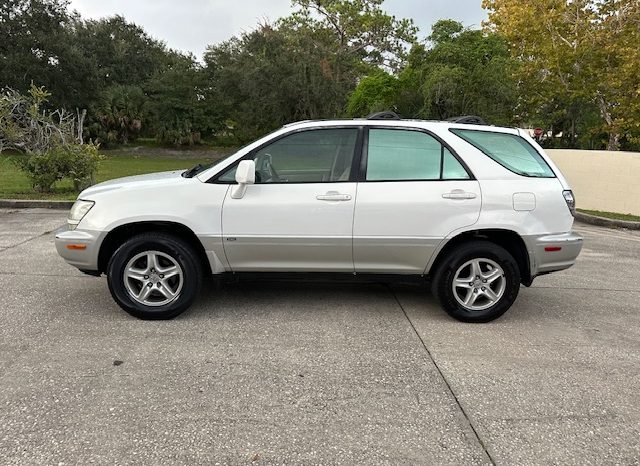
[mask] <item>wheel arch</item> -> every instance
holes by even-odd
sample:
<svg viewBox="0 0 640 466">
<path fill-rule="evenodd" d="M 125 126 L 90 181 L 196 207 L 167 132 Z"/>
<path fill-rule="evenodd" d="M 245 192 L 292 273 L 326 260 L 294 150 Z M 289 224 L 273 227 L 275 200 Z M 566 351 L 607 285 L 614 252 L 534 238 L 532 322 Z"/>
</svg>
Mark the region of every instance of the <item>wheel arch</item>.
<svg viewBox="0 0 640 466">
<path fill-rule="evenodd" d="M 208 274 L 212 274 L 212 268 L 205 249 L 202 243 L 195 233 L 188 227 L 181 223 L 168 221 L 142 221 L 123 224 L 113 229 L 106 235 L 101 244 L 98 256 L 98 272 L 101 273 L 105 272 L 111 257 L 118 247 L 131 237 L 141 233 L 160 232 L 174 236 L 186 242 L 193 248 L 201 262 L 204 271 Z"/>
<path fill-rule="evenodd" d="M 531 267 L 529 255 L 526 244 L 521 236 L 513 230 L 499 229 L 477 229 L 462 232 L 446 241 L 441 247 L 428 267 L 426 272 L 430 276 L 434 276 L 439 267 L 443 264 L 450 251 L 451 251 L 460 245 L 473 240 L 486 240 L 498 245 L 505 249 L 513 256 L 517 263 L 520 271 L 521 279 L 521 283 L 528 287 L 532 282 Z"/>
</svg>

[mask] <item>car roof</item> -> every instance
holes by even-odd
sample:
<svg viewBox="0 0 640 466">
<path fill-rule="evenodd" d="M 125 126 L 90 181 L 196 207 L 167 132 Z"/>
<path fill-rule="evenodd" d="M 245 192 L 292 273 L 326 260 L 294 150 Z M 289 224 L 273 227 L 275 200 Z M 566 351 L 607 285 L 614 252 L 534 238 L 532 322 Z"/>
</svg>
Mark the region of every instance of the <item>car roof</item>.
<svg viewBox="0 0 640 466">
<path fill-rule="evenodd" d="M 315 120 L 306 120 L 290 123 L 283 126 L 283 128 L 307 128 L 337 126 L 367 126 L 378 127 L 382 126 L 391 127 L 420 128 L 434 130 L 467 129 L 507 133 L 518 134 L 518 129 L 513 127 L 503 127 L 499 126 L 463 123 L 449 121 L 410 119 L 379 119 L 358 118 L 354 119 L 337 119 Z"/>
</svg>

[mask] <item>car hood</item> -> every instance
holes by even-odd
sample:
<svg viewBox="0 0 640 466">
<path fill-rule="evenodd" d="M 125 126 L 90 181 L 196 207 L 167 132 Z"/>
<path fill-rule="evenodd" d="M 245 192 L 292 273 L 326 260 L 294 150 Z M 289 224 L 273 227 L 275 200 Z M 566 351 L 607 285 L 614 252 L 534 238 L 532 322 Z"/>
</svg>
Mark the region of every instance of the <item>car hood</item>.
<svg viewBox="0 0 640 466">
<path fill-rule="evenodd" d="M 188 180 L 180 175 L 186 170 L 171 171 L 132 176 L 115 179 L 103 182 L 92 186 L 84 190 L 79 196 L 80 199 L 90 199 L 93 195 L 118 189 L 141 188 L 157 185 L 183 182 Z"/>
</svg>

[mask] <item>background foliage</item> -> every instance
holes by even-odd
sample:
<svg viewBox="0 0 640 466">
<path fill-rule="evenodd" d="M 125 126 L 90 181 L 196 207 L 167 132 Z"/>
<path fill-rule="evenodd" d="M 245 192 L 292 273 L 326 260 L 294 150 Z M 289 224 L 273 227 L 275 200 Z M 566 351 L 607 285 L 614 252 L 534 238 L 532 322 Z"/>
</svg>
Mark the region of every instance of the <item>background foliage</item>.
<svg viewBox="0 0 640 466">
<path fill-rule="evenodd" d="M 84 137 L 105 146 L 134 142 L 138 137 L 154 138 L 163 145 L 194 145 L 202 142 L 240 144 L 294 120 L 321 118 L 360 117 L 377 110 L 394 109 L 405 117 L 435 119 L 474 113 L 494 124 L 539 127 L 558 137 L 546 139 L 545 144 L 568 147 L 638 149 L 640 138 L 640 3 L 636 0 L 541 0 L 533 3 L 516 0 L 483 0 L 490 17 L 483 30 L 467 30 L 458 22 L 444 19 L 434 24 L 426 41 L 417 41 L 417 29 L 410 19 L 397 19 L 383 11 L 383 0 L 293 0 L 293 14 L 208 47 L 201 61 L 192 55 L 176 52 L 121 16 L 88 21 L 70 10 L 67 0 L 0 0 L 0 88 L 12 88 L 25 95 L 34 83 L 50 93 L 43 108 L 78 115 L 85 109 Z"/>
</svg>

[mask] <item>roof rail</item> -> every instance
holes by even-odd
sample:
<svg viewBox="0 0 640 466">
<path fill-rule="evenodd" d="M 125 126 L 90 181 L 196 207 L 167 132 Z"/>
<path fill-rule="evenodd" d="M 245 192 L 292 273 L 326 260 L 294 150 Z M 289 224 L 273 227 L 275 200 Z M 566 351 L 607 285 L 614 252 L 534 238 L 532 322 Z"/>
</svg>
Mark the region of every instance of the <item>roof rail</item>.
<svg viewBox="0 0 640 466">
<path fill-rule="evenodd" d="M 399 115 L 392 111 L 382 111 L 380 112 L 376 112 L 371 114 L 367 116 L 366 120 L 401 120 L 401 117 Z"/>
<path fill-rule="evenodd" d="M 466 116 L 459 116 L 448 118 L 447 121 L 455 123 L 483 125 L 487 125 L 487 122 L 479 116 L 469 115 Z"/>
</svg>

